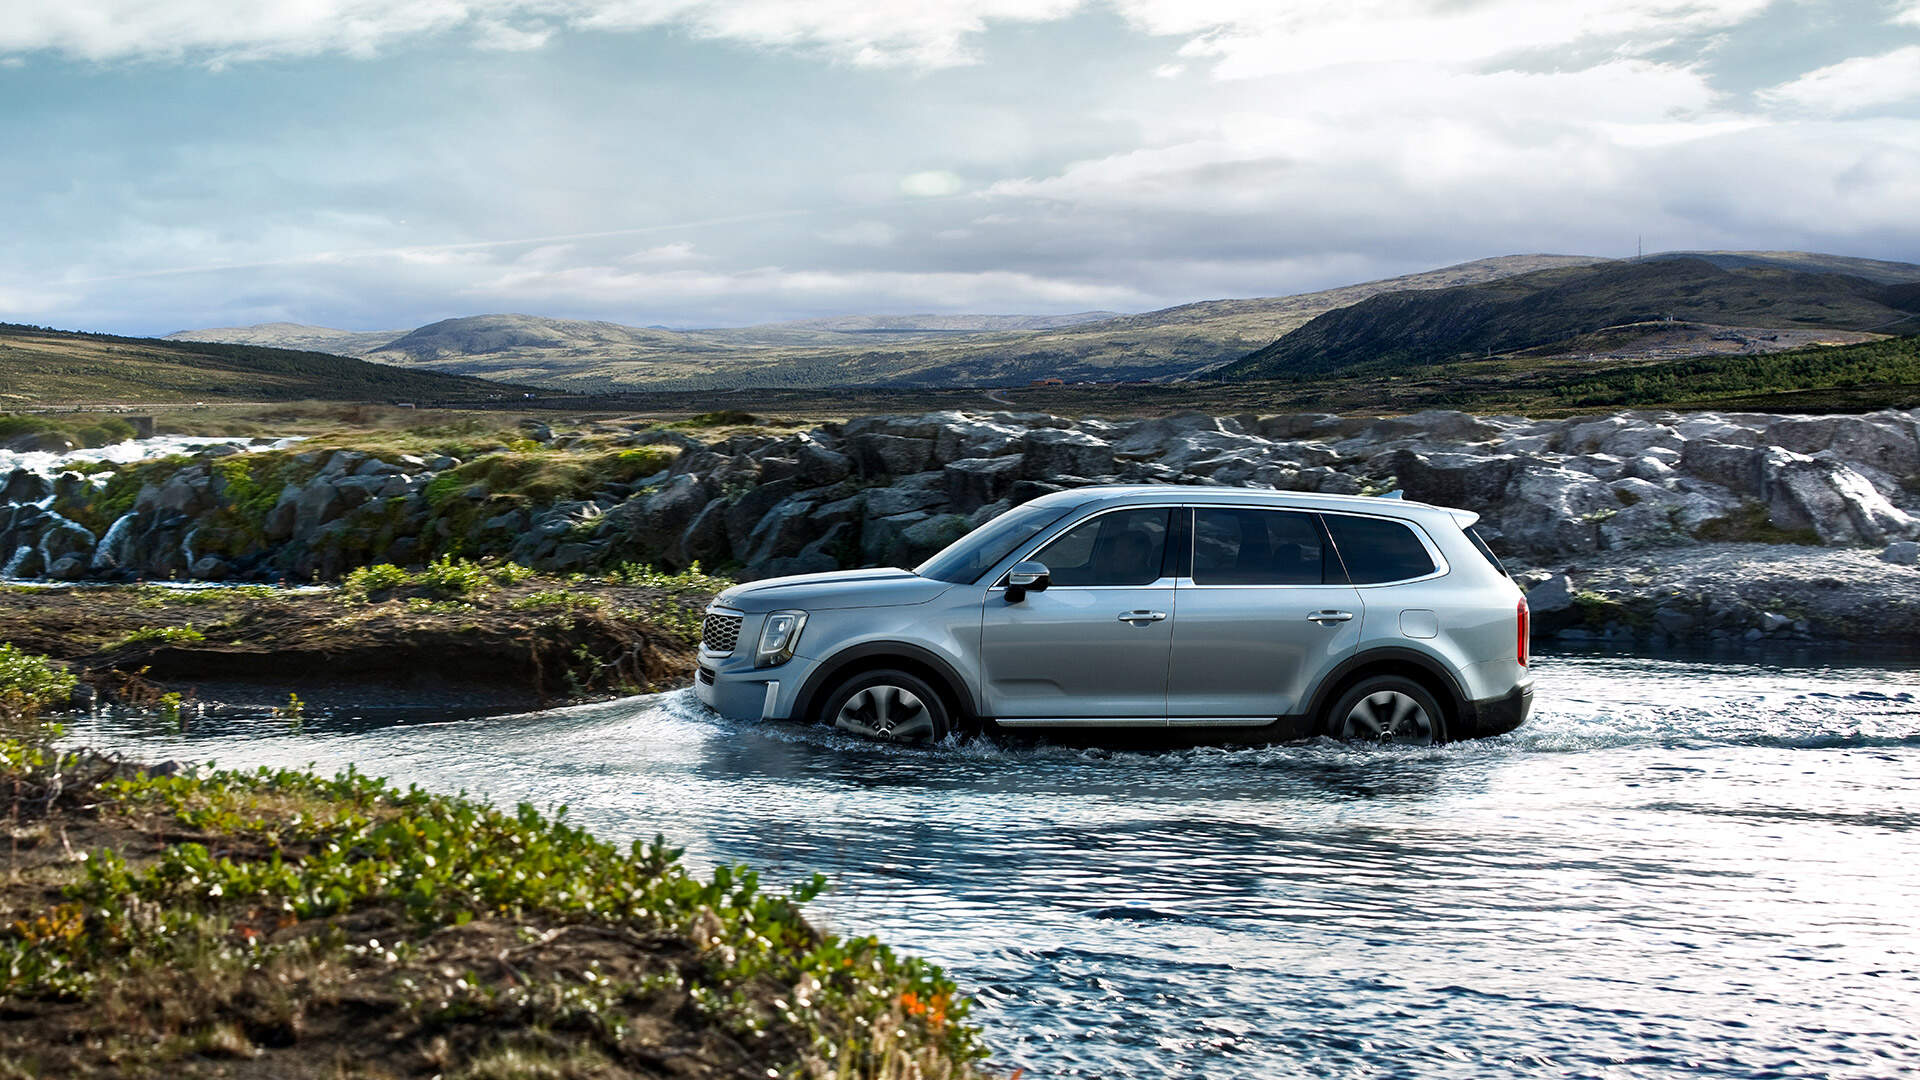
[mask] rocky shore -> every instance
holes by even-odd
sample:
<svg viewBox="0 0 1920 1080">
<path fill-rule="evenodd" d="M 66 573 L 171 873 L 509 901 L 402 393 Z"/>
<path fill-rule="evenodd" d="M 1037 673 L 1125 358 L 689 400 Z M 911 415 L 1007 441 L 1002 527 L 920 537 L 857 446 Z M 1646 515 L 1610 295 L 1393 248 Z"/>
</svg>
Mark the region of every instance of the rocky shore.
<svg viewBox="0 0 1920 1080">
<path fill-rule="evenodd" d="M 530 422 L 515 440 L 455 453 L 395 453 L 338 444 L 244 453 L 239 446 L 85 472 L 12 472 L 0 490 L 0 555 L 10 576 L 82 580 L 178 579 L 271 581 L 329 579 L 369 563 L 419 564 L 437 554 L 496 555 L 546 571 L 586 571 L 630 561 L 681 569 L 696 562 L 749 578 L 877 564 L 911 565 L 994 514 L 1045 492 L 1092 483 L 1191 483 L 1359 494 L 1392 493 L 1481 512 L 1484 533 L 1515 569 L 1551 586 L 1538 603 L 1546 630 L 1648 637 L 1704 634 L 1873 638 L 1914 626 L 1916 571 L 1907 542 L 1920 537 L 1920 416 L 1908 411 L 1834 416 L 1642 412 L 1553 420 L 1434 411 L 1387 419 L 1310 414 L 1220 417 L 1195 414 L 1129 421 L 950 411 L 917 416 L 877 416 L 796 429 L 744 422 L 706 433 L 662 425 L 589 423 L 563 432 Z M 1826 603 L 1813 581 L 1842 580 Z M 1622 608 L 1593 625 L 1600 601 Z"/>
</svg>

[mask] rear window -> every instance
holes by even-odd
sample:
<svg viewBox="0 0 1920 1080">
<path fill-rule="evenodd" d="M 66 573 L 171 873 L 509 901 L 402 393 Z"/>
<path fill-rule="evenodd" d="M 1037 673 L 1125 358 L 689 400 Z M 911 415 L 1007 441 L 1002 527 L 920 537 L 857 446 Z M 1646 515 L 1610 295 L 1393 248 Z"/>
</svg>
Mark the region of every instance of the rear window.
<svg viewBox="0 0 1920 1080">
<path fill-rule="evenodd" d="M 1468 527 L 1464 531 L 1474 546 L 1498 572 L 1505 576 L 1511 576 L 1503 564 L 1475 527 Z"/>
<path fill-rule="evenodd" d="M 1414 531 L 1406 523 L 1385 519 L 1330 514 L 1323 517 L 1353 584 L 1373 584 L 1406 580 L 1425 576 L 1436 570 L 1436 564 Z"/>
</svg>

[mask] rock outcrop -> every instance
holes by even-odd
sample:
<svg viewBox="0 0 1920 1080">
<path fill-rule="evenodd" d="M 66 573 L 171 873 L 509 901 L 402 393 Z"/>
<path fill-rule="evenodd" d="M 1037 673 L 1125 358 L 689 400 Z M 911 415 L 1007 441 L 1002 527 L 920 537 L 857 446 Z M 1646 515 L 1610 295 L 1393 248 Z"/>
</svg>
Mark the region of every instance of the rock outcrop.
<svg viewBox="0 0 1920 1080">
<path fill-rule="evenodd" d="M 12 576 L 325 579 L 370 561 L 420 562 L 440 553 L 506 556 L 546 570 L 586 570 L 624 561 L 721 566 L 748 577 L 920 560 L 980 522 L 1047 491 L 1098 483 L 1182 483 L 1405 497 L 1478 511 L 1488 540 L 1520 566 L 1552 566 L 1607 553 L 1715 540 L 1880 547 L 1920 537 L 1920 417 L 1910 411 L 1824 417 L 1729 413 L 1634 412 L 1546 421 L 1437 411 L 1399 417 L 1177 415 L 1121 422 L 1002 412 L 877 416 L 790 433 L 750 432 L 707 443 L 675 430 L 635 427 L 588 438 L 530 423 L 524 431 L 537 450 L 497 448 L 468 461 L 353 451 L 277 451 L 273 470 L 246 469 L 236 447 L 213 448 L 171 465 L 47 477 L 19 471 L 0 479 L 0 560 Z M 563 496 L 514 478 L 592 454 L 653 470 L 644 475 L 588 476 Z"/>
</svg>

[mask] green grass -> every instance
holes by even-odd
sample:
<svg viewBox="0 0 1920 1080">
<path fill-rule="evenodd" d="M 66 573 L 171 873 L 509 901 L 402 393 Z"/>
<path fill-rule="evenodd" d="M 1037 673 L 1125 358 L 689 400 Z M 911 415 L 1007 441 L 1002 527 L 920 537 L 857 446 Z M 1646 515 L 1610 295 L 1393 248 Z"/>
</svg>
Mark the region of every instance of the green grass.
<svg viewBox="0 0 1920 1080">
<path fill-rule="evenodd" d="M 362 995 L 377 992 L 421 1031 L 564 1032 L 569 1054 L 621 1056 L 635 1022 L 665 995 L 686 1000 L 684 1023 L 719 1027 L 747 1047 L 775 1032 L 791 1060 L 777 1062 L 770 1075 L 967 1076 L 985 1055 L 965 997 L 941 970 L 866 938 L 819 933 L 800 909 L 826 886 L 822 877 L 770 891 L 748 867 L 727 864 L 702 877 L 689 873 L 663 838 L 617 847 L 524 802 L 511 810 L 385 783 L 350 770 L 330 778 L 296 770 L 218 771 L 161 776 L 102 773 L 86 759 L 15 740 L 0 740 L 0 773 L 19 790 L 42 790 L 53 775 L 92 779 L 92 790 L 62 793 L 86 803 L 90 820 L 164 823 L 155 831 L 171 837 L 154 857 L 135 863 L 113 849 L 97 849 L 71 870 L 61 894 L 0 933 L 0 1002 L 56 1002 L 124 1017 L 106 1037 L 144 1040 L 149 1063 L 209 1052 L 251 1053 L 244 1032 L 295 1023 L 309 995 L 351 978 Z M 514 929 L 522 943 L 551 941 L 572 927 L 623 942 L 685 941 L 693 959 L 645 973 L 604 976 L 595 962 L 528 974 L 511 963 L 449 964 L 447 930 L 480 923 Z M 525 1075 L 496 1045 L 468 1059 L 468 1075 Z M 350 929 L 358 912 L 398 921 L 375 941 Z"/>
<path fill-rule="evenodd" d="M 1555 390 L 1556 398 L 1578 408 L 1627 407 L 1682 401 L 1704 403 L 1723 398 L 1749 398 L 1759 395 L 1869 387 L 1905 387 L 1908 400 L 1920 398 L 1920 334 L 1846 346 L 1804 348 L 1763 355 L 1709 356 L 1612 372 L 1564 385 Z"/>
<path fill-rule="evenodd" d="M 133 631 L 127 634 L 112 647 L 119 648 L 151 642 L 169 644 L 200 643 L 206 640 L 204 633 L 189 624 L 180 626 L 144 627 Z"/>
<path fill-rule="evenodd" d="M 519 564 L 496 560 L 472 560 L 446 555 L 435 559 L 420 571 L 411 571 L 390 563 L 380 563 L 354 569 L 342 578 L 337 595 L 342 601 L 358 603 L 404 591 L 416 592 L 415 600 L 436 601 L 482 597 L 500 586 L 519 584 L 533 576 L 533 570 Z"/>
<path fill-rule="evenodd" d="M 135 428 L 125 420 L 112 415 L 66 418 L 35 415 L 0 414 L 0 443 L 21 435 L 49 433 L 63 435 L 82 447 L 95 449 L 135 438 Z"/>
<path fill-rule="evenodd" d="M 0 399 L 29 404 L 202 401 L 349 400 L 505 401 L 519 398 L 526 389 L 470 377 L 399 368 L 328 354 L 251 346 L 121 337 L 0 323 Z"/>
<path fill-rule="evenodd" d="M 23 651 L 9 642 L 0 642 L 0 722 L 9 734 L 18 735 L 22 724 L 32 724 L 43 710 L 62 704 L 68 699 L 77 685 L 77 677 L 45 657 Z"/>
</svg>

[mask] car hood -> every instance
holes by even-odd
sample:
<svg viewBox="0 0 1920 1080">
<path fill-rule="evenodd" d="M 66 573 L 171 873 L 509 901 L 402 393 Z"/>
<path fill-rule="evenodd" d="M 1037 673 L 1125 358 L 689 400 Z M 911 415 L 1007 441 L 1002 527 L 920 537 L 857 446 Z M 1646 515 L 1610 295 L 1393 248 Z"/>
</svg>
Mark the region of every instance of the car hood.
<svg viewBox="0 0 1920 1080">
<path fill-rule="evenodd" d="M 898 568 L 879 568 L 787 576 L 740 584 L 721 592 L 714 603 L 750 614 L 784 609 L 819 610 L 923 604 L 952 588 L 951 584 L 926 578 Z"/>
</svg>

